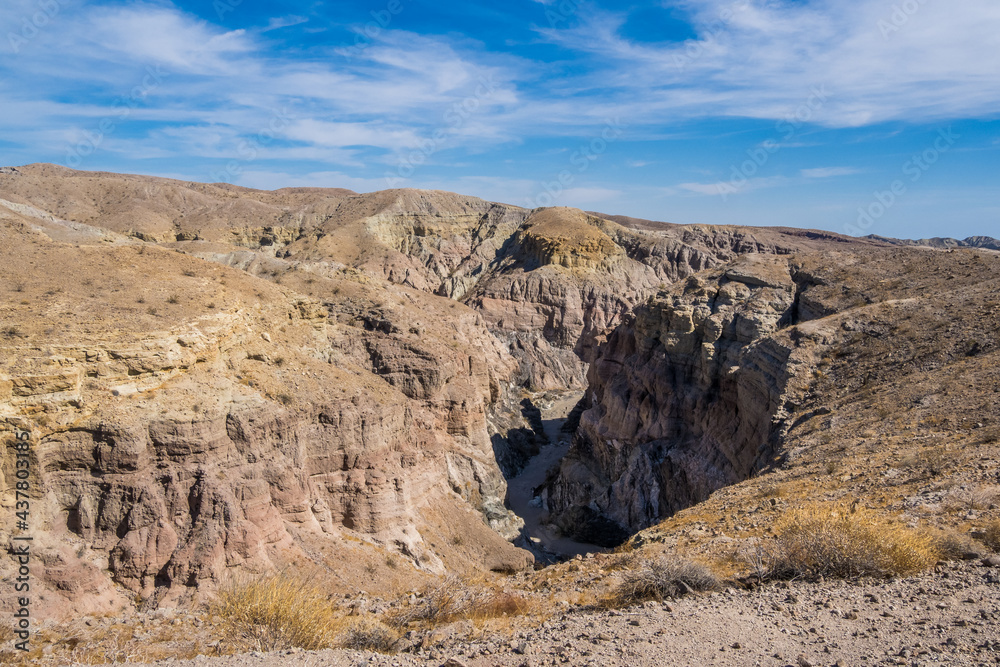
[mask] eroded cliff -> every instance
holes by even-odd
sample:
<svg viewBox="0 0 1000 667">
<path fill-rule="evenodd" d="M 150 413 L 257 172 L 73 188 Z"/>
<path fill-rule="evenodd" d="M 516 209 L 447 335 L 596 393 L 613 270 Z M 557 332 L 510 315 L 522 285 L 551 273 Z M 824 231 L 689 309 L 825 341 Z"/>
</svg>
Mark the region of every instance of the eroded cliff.
<svg viewBox="0 0 1000 667">
<path fill-rule="evenodd" d="M 829 471 L 840 469 L 847 447 L 834 445 L 854 441 L 874 409 L 884 417 L 913 411 L 907 397 L 916 392 L 953 396 L 951 411 L 966 424 L 979 420 L 979 428 L 991 423 L 991 407 L 973 407 L 982 401 L 953 380 L 960 367 L 978 366 L 977 381 L 991 382 L 980 355 L 997 353 L 997 341 L 988 322 L 995 321 L 997 292 L 990 269 L 1000 259 L 970 252 L 966 272 L 952 269 L 959 258 L 928 249 L 895 250 L 860 247 L 848 251 L 804 252 L 789 256 L 746 255 L 725 266 L 690 277 L 636 310 L 635 317 L 616 330 L 591 366 L 586 401 L 575 443 L 543 494 L 557 522 L 569 535 L 609 545 L 711 497 L 713 493 L 767 471 L 794 469 L 801 476 L 826 455 Z M 873 486 L 848 476 L 859 497 L 867 497 Z M 966 313 L 961 324 L 945 325 L 949 312 Z M 928 385 L 927 369 L 934 369 L 939 382 Z M 913 377 L 905 391 L 898 378 Z"/>
<path fill-rule="evenodd" d="M 264 571 L 298 559 L 321 560 L 323 535 L 335 542 L 351 538 L 396 553 L 426 572 L 469 566 L 503 569 L 524 568 L 532 557 L 507 542 L 518 533 L 519 521 L 503 505 L 507 487 L 495 456 L 488 418 L 515 388 L 516 363 L 467 306 L 402 287 L 379 288 L 344 280 L 325 286 L 338 297 L 325 304 L 237 271 L 164 249 L 125 241 L 94 246 L 59 243 L 32 229 L 32 222 L 8 215 L 0 229 L 3 262 L 10 269 L 0 359 L 0 416 L 6 444 L 1 469 L 3 488 L 15 488 L 14 433 L 27 432 L 31 448 L 32 522 L 42 608 L 51 613 L 109 609 L 125 603 L 125 590 L 152 604 L 185 600 L 211 590 L 232 570 Z M 475 553 L 426 543 L 424 534 L 458 530 L 474 536 Z M 5 508 L 14 512 L 13 494 L 6 494 Z M 9 540 L 15 524 L 3 528 Z"/>
</svg>

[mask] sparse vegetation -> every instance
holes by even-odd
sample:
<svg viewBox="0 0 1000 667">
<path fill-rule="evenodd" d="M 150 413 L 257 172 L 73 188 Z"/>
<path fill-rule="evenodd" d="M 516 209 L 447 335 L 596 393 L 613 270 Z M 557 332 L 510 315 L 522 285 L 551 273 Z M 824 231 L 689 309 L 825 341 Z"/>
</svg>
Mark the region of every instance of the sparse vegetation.
<svg viewBox="0 0 1000 667">
<path fill-rule="evenodd" d="M 942 473 L 947 466 L 950 458 L 950 454 L 945 446 L 934 446 L 917 451 L 911 452 L 903 457 L 900 462 L 901 466 L 913 469 L 925 469 L 930 476 L 936 476 Z"/>
<path fill-rule="evenodd" d="M 607 568 L 609 571 L 624 570 L 631 570 L 637 568 L 640 561 L 638 552 L 632 548 L 630 549 L 616 552 L 615 558 L 608 564 Z M 632 543 L 627 542 L 624 544 L 628 545 Z"/>
<path fill-rule="evenodd" d="M 862 508 L 814 504 L 792 511 L 777 527 L 775 540 L 766 550 L 768 576 L 779 579 L 828 577 L 845 578 L 865 576 L 883 577 L 913 574 L 930 568 L 939 557 L 933 536 L 926 531 L 917 530 Z"/>
<path fill-rule="evenodd" d="M 785 494 L 784 490 L 780 484 L 773 482 L 767 482 L 761 484 L 758 488 L 757 497 L 764 499 L 781 497 Z"/>
<path fill-rule="evenodd" d="M 364 617 L 351 623 L 338 643 L 344 648 L 362 651 L 372 651 L 382 653 L 394 653 L 396 645 L 399 639 L 399 633 L 393 628 L 376 619 Z"/>
<path fill-rule="evenodd" d="M 312 651 L 335 646 L 343 624 L 326 594 L 314 583 L 299 576 L 280 573 L 260 578 L 245 577 L 232 582 L 221 591 L 215 611 L 224 621 L 226 633 L 240 648 L 264 651 L 282 650 L 296 647 Z"/>
<path fill-rule="evenodd" d="M 987 525 L 982 532 L 982 540 L 984 544 L 994 552 L 1000 552 L 1000 519 L 995 519 Z"/>
<path fill-rule="evenodd" d="M 172 304 L 178 304 L 180 301 L 180 297 L 176 294 L 171 294 L 166 299 L 167 303 Z"/>
<path fill-rule="evenodd" d="M 951 489 L 943 501 L 946 509 L 959 512 L 982 510 L 988 509 L 996 505 L 1000 498 L 1000 487 L 988 485 L 982 486 L 960 487 Z"/>
<path fill-rule="evenodd" d="M 415 625 L 429 627 L 461 620 L 485 621 L 491 619 L 526 615 L 533 609 L 530 601 L 519 593 L 496 587 L 471 583 L 452 575 L 440 583 L 424 589 L 416 605 L 405 605 L 387 615 L 386 621 L 393 626 L 401 628 Z"/>
<path fill-rule="evenodd" d="M 943 529 L 933 533 L 933 541 L 935 549 L 940 558 L 948 560 L 967 560 L 983 556 L 982 547 L 968 535 L 959 532 L 953 529 Z"/>
<path fill-rule="evenodd" d="M 628 572 L 615 590 L 604 602 L 608 607 L 622 607 L 650 600 L 660 601 L 698 591 L 717 590 L 721 584 L 717 576 L 706 566 L 693 561 L 665 557 L 658 560 L 645 563 L 637 569 Z"/>
</svg>

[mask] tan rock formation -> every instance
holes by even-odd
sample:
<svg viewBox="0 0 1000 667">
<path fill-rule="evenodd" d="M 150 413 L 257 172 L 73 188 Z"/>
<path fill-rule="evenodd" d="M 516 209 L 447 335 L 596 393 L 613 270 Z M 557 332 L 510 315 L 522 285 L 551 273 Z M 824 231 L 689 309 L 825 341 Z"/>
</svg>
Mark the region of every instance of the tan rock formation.
<svg viewBox="0 0 1000 667">
<path fill-rule="evenodd" d="M 260 571 L 303 556 L 303 544 L 318 537 L 356 535 L 403 555 L 419 568 L 439 572 L 456 554 L 430 548 L 421 537 L 428 506 L 451 528 L 475 521 L 494 527 L 479 538 L 491 542 L 491 558 L 478 567 L 523 569 L 532 558 L 505 541 L 517 534 L 517 519 L 504 508 L 505 482 L 496 462 L 488 422 L 490 412 L 510 390 L 515 365 L 501 344 L 478 325 L 479 317 L 463 305 L 401 287 L 377 290 L 341 279 L 342 300 L 325 304 L 236 271 L 145 244 L 79 246 L 54 242 L 32 230 L 32 221 L 12 214 L 0 222 L 0 253 L 16 280 L 5 287 L 0 365 L 4 380 L 0 416 L 5 444 L 18 432 L 29 432 L 32 452 L 31 531 L 46 569 L 36 572 L 44 613 L 108 609 L 125 603 L 124 590 L 152 602 L 171 603 L 211 590 L 233 568 Z M 5 445 L 0 473 L 4 496 L 4 540 L 13 535 L 15 450 Z M 120 588 L 110 589 L 104 570 Z"/>
</svg>

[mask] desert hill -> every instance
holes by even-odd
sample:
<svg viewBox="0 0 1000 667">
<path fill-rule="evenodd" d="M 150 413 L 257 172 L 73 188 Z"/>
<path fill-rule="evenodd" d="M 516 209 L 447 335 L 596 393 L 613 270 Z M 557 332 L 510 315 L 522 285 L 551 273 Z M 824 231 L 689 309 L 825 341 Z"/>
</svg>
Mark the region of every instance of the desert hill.
<svg viewBox="0 0 1000 667">
<path fill-rule="evenodd" d="M 565 537 L 607 548 L 624 543 L 638 563 L 666 552 L 697 558 L 736 578 L 747 574 L 741 554 L 772 537 L 784 514 L 807 501 L 839 503 L 960 535 L 979 534 L 999 515 L 998 331 L 1000 257 L 987 239 L 968 244 L 915 244 L 797 229 L 667 224 L 560 208 L 529 210 L 446 192 L 395 190 L 364 194 L 339 189 L 295 188 L 273 191 L 31 165 L 0 170 L 0 252 L 5 268 L 0 303 L 0 427 L 5 439 L 1 533 L 8 542 L 15 534 L 16 434 L 31 438 L 31 525 L 38 562 L 36 614 L 57 622 L 85 613 L 148 613 L 157 608 L 198 609 L 237 573 L 320 572 L 340 594 L 364 591 L 384 602 L 450 574 L 485 581 L 511 581 L 523 595 L 583 604 L 613 590 L 623 571 L 605 555 L 531 571 L 559 554 L 546 553 L 511 508 L 507 485 L 541 449 L 563 436 L 573 444 L 531 501 Z M 560 416 L 546 409 L 570 391 L 584 396 L 559 437 Z"/>
</svg>

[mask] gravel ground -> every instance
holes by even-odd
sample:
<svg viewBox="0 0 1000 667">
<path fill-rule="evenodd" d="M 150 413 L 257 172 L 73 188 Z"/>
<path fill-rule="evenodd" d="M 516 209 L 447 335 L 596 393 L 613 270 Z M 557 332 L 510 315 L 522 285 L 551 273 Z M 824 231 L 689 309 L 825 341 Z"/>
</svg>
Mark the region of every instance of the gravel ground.
<svg viewBox="0 0 1000 667">
<path fill-rule="evenodd" d="M 776 583 L 751 591 L 730 589 L 719 593 L 698 594 L 665 603 L 650 603 L 618 611 L 568 611 L 535 628 L 512 628 L 503 635 L 485 636 L 465 621 L 424 634 L 410 633 L 402 653 L 387 655 L 339 650 L 313 652 L 297 651 L 168 661 L 176 666 L 251 667 L 262 665 L 316 666 L 383 666 L 426 665 L 457 667 L 569 665 L 621 665 L 630 667 L 673 665 L 765 666 L 876 665 L 1000 665 L 1000 558 L 994 556 L 980 561 L 942 564 L 934 574 L 888 582 Z"/>
</svg>

